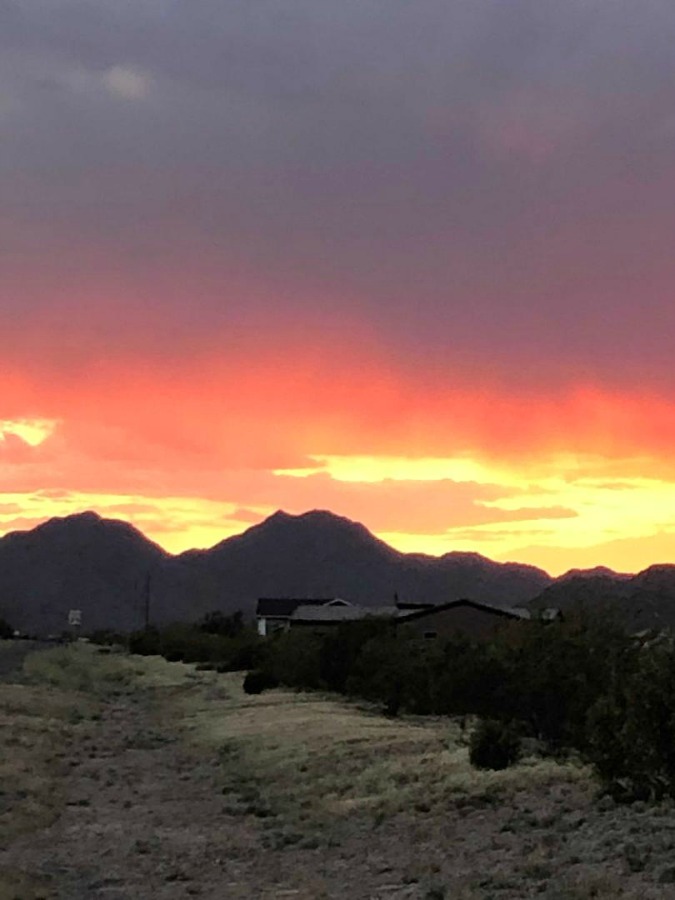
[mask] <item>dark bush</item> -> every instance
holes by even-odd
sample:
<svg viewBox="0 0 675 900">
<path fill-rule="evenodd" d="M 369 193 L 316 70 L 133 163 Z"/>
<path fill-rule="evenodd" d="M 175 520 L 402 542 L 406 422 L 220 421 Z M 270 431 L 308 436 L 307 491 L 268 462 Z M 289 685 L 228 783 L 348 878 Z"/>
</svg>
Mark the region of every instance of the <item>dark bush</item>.
<svg viewBox="0 0 675 900">
<path fill-rule="evenodd" d="M 277 678 L 279 682 L 292 687 L 314 690 L 322 687 L 320 668 L 320 655 L 322 644 L 322 637 L 310 631 L 293 631 L 275 634 L 266 644 L 264 661 L 259 667 Z"/>
<path fill-rule="evenodd" d="M 130 652 L 145 655 L 161 655 L 169 661 L 182 661 L 188 663 L 205 663 L 217 667 L 222 671 L 239 671 L 258 667 L 262 649 L 262 641 L 252 628 L 233 629 L 238 632 L 233 637 L 219 632 L 216 624 L 213 631 L 205 630 L 199 625 L 183 623 L 174 623 L 161 629 L 153 628 L 132 634 L 129 639 Z M 231 619 L 238 621 L 236 613 Z"/>
<path fill-rule="evenodd" d="M 93 632 L 88 635 L 91 642 L 102 646 L 112 646 L 116 645 L 123 646 L 128 646 L 129 635 L 109 629 L 102 629 Z"/>
<path fill-rule="evenodd" d="M 433 712 L 445 715 L 477 715 L 489 718 L 498 718 L 502 711 L 502 699 L 507 681 L 506 663 L 497 651 L 494 642 L 472 640 L 458 635 L 448 640 L 440 649 L 440 653 L 433 665 L 433 674 L 430 687 Z"/>
<path fill-rule="evenodd" d="M 129 651 L 134 654 L 143 655 L 159 655 L 160 651 L 160 637 L 159 632 L 156 628 L 152 627 L 145 630 L 132 633 L 129 637 Z"/>
<path fill-rule="evenodd" d="M 505 769 L 517 761 L 520 753 L 520 738 L 517 728 L 511 723 L 506 723 L 496 720 L 485 719 L 479 722 L 470 739 L 469 748 L 470 761 L 476 768 L 498 770 Z"/>
<path fill-rule="evenodd" d="M 570 746 L 583 751 L 588 743 L 587 727 L 588 711 L 607 692 L 620 660 L 630 643 L 624 631 L 614 624 L 609 612 L 588 613 L 578 609 L 567 615 L 565 621 L 546 624 L 538 621 L 513 623 L 495 636 L 491 651 L 498 661 L 500 669 L 499 683 L 488 693 L 494 708 L 476 711 L 487 717 L 526 723 L 530 734 L 544 741 L 553 751 Z"/>
<path fill-rule="evenodd" d="M 588 719 L 589 747 L 586 754 L 594 764 L 604 786 L 617 799 L 659 799 L 664 796 L 675 796 L 675 647 L 669 643 L 653 647 L 634 646 L 631 652 L 625 653 L 616 670 L 614 680 L 609 690 L 600 697 L 590 712 Z"/>
<path fill-rule="evenodd" d="M 319 672 L 322 685 L 329 690 L 344 693 L 347 682 L 364 645 L 372 640 L 386 638 L 391 631 L 391 624 L 380 618 L 372 616 L 353 622 L 347 622 L 339 625 L 323 637 L 319 653 Z"/>
<path fill-rule="evenodd" d="M 243 612 L 239 610 L 230 615 L 226 615 L 222 612 L 217 610 L 206 614 L 198 625 L 198 629 L 206 633 L 219 635 L 232 638 L 240 634 L 244 629 Z"/>
<path fill-rule="evenodd" d="M 255 670 L 248 673 L 245 677 L 243 683 L 243 689 L 248 694 L 259 694 L 268 689 L 278 687 L 279 681 L 271 674 L 263 671 Z"/>
<path fill-rule="evenodd" d="M 5 619 L 0 618 L 0 639 L 9 639 L 13 638 L 14 634 L 14 630 Z"/>
<path fill-rule="evenodd" d="M 393 630 L 372 638 L 363 645 L 359 654 L 352 665 L 350 674 L 346 682 L 346 692 L 351 695 L 358 696 L 384 705 L 385 712 L 389 715 L 397 715 L 404 701 L 404 693 L 407 680 L 407 666 L 408 658 L 406 642 Z"/>
</svg>

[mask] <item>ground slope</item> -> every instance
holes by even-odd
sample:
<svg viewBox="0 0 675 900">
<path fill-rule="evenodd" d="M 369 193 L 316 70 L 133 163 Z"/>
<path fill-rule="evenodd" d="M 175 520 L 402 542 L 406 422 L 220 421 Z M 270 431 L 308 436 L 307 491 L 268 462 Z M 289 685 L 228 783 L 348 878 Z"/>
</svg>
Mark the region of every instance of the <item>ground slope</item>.
<svg viewBox="0 0 675 900">
<path fill-rule="evenodd" d="M 390 720 L 335 699 L 281 691 L 248 698 L 240 691 L 240 676 L 196 672 L 190 667 L 157 660 L 102 659 L 86 648 L 69 648 L 27 659 L 23 683 L 0 685 L 2 760 L 21 752 L 34 753 L 31 770 L 0 771 L 0 786 L 10 828 L 21 820 L 23 828 L 1 834 L 0 897 L 156 900 L 293 897 L 302 900 L 379 900 L 384 898 L 482 900 L 624 898 L 674 898 L 675 812 L 672 805 L 619 807 L 597 802 L 586 770 L 531 760 L 503 773 L 480 773 L 469 769 L 459 727 L 445 720 Z M 39 752 L 29 743 L 40 728 L 51 722 L 49 740 Z"/>
</svg>

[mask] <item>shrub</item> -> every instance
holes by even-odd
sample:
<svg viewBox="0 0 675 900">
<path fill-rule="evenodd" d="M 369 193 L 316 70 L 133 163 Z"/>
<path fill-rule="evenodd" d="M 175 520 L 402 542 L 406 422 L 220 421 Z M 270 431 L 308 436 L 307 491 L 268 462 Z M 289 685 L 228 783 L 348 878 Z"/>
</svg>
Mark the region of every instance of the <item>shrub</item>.
<svg viewBox="0 0 675 900">
<path fill-rule="evenodd" d="M 248 673 L 245 677 L 243 683 L 243 689 L 248 694 L 259 694 L 268 689 L 278 687 L 279 681 L 271 674 L 263 671 L 255 670 Z"/>
<path fill-rule="evenodd" d="M 485 719 L 480 722 L 471 736 L 469 747 L 469 756 L 471 762 L 476 768 L 498 770 L 505 769 L 517 761 L 520 753 L 520 739 L 517 728 L 511 723 L 505 723 L 495 720 Z"/>
<path fill-rule="evenodd" d="M 386 639 L 391 630 L 390 623 L 380 618 L 372 616 L 359 621 L 342 623 L 323 637 L 319 653 L 319 669 L 322 685 L 329 690 L 341 693 L 345 692 L 348 679 L 363 648 L 370 641 L 376 639 L 381 640 Z"/>
<path fill-rule="evenodd" d="M 240 634 L 244 629 L 243 612 L 239 610 L 230 615 L 225 615 L 222 611 L 216 610 L 206 614 L 197 626 L 203 632 L 233 638 Z"/>
<path fill-rule="evenodd" d="M 265 659 L 260 668 L 276 677 L 280 683 L 293 687 L 308 689 L 319 689 L 322 685 L 320 673 L 320 653 L 322 645 L 322 638 L 311 631 L 292 631 L 275 634 L 268 642 L 265 649 Z"/>
<path fill-rule="evenodd" d="M 160 652 L 160 640 L 159 631 L 152 627 L 145 630 L 132 633 L 129 637 L 129 650 L 132 654 L 145 655 L 158 655 Z"/>
<path fill-rule="evenodd" d="M 5 619 L 0 618 L 0 639 L 9 639 L 13 638 L 14 634 L 14 630 Z"/>
<path fill-rule="evenodd" d="M 432 705 L 435 712 L 446 715 L 476 715 L 488 718 L 498 718 L 502 711 L 502 696 L 507 675 L 504 660 L 499 658 L 494 642 L 471 640 L 458 634 L 446 641 L 442 648 L 442 653 L 435 663 L 432 681 Z"/>
<path fill-rule="evenodd" d="M 675 646 L 671 644 L 655 647 L 635 648 L 624 656 L 616 670 L 611 688 L 596 702 L 589 715 L 589 747 L 587 755 L 594 764 L 604 786 L 617 799 L 658 799 L 666 795 L 675 796 Z"/>
<path fill-rule="evenodd" d="M 604 610 L 593 614 L 580 609 L 570 612 L 564 622 L 546 623 L 538 621 L 514 623 L 495 636 L 494 651 L 502 666 L 501 688 L 493 693 L 497 705 L 486 717 L 526 723 L 533 736 L 545 741 L 553 750 L 568 747 L 584 750 L 588 743 L 587 722 L 589 710 L 609 688 L 615 670 L 630 644 L 625 632 L 614 623 L 610 614 Z"/>
<path fill-rule="evenodd" d="M 129 635 L 110 629 L 100 629 L 89 634 L 89 638 L 91 642 L 101 646 L 115 646 L 113 645 L 128 646 Z"/>
</svg>

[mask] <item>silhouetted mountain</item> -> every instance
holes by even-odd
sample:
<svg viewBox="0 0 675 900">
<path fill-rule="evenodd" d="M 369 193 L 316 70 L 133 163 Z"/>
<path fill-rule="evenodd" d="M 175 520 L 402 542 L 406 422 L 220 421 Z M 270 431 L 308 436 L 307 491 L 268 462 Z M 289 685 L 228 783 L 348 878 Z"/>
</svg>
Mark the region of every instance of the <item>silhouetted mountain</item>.
<svg viewBox="0 0 675 900">
<path fill-rule="evenodd" d="M 675 626 L 675 565 L 654 565 L 634 576 L 619 575 L 615 573 L 592 576 L 582 575 L 561 578 L 547 588 L 529 604 L 532 609 L 555 607 L 564 610 L 580 605 L 589 609 L 610 610 L 632 631 Z"/>
<path fill-rule="evenodd" d="M 128 523 L 103 519 L 92 511 L 61 518 L 53 519 L 28 532 L 13 532 L 0 539 L 0 613 L 17 629 L 41 634 L 59 633 L 67 627 L 68 610 L 82 610 L 82 628 L 86 631 L 108 627 L 124 629 L 138 628 L 143 624 L 145 588 L 148 574 L 162 564 L 168 555 Z"/>
<path fill-rule="evenodd" d="M 259 596 L 338 596 L 367 606 L 392 602 L 395 592 L 402 600 L 434 602 L 466 597 L 509 605 L 526 602 L 552 581 L 545 572 L 530 566 L 495 563 L 475 553 L 450 553 L 442 557 L 400 553 L 372 535 L 364 526 L 325 511 L 315 511 L 296 516 L 279 511 L 262 523 L 205 551 L 190 551 L 169 561 L 164 568 L 162 590 L 170 608 L 177 607 L 188 590 L 192 590 L 191 616 L 215 607 L 229 611 L 240 608 L 250 615 Z"/>
<path fill-rule="evenodd" d="M 153 623 L 195 619 L 216 608 L 228 613 L 240 609 L 252 617 L 259 596 L 339 596 L 368 606 L 391 603 L 396 592 L 401 600 L 437 603 L 461 597 L 508 605 L 522 604 L 539 594 L 553 580 L 544 572 L 531 566 L 495 563 L 475 553 L 450 553 L 440 557 L 400 553 L 372 535 L 364 526 L 326 512 L 316 511 L 297 516 L 279 512 L 242 534 L 223 541 L 209 550 L 192 550 L 173 558 L 128 524 L 85 513 L 48 522 L 31 531 L 11 533 L 0 540 L 0 614 L 21 630 L 46 633 L 64 630 L 69 609 L 82 609 L 83 631 L 107 627 L 126 630 L 143 626 L 146 582 L 150 575 L 150 612 Z"/>
<path fill-rule="evenodd" d="M 556 579 L 557 583 L 568 581 L 577 578 L 587 578 L 605 577 L 617 581 L 630 579 L 634 575 L 623 573 L 619 573 L 604 566 L 598 566 L 587 569 L 572 568 Z"/>
</svg>

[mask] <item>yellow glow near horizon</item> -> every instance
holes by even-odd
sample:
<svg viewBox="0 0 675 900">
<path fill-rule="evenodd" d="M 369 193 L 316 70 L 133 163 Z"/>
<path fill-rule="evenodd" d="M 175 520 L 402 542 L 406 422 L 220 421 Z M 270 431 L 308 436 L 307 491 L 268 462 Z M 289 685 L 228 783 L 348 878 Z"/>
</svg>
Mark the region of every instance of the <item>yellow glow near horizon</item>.
<svg viewBox="0 0 675 900">
<path fill-rule="evenodd" d="M 675 481 L 618 474 L 622 463 L 602 457 L 567 453 L 540 459 L 532 466 L 508 467 L 465 457 L 444 459 L 438 458 L 315 456 L 316 468 L 284 470 L 276 474 L 297 479 L 322 473 L 337 481 L 375 485 L 387 481 L 451 481 L 503 487 L 504 497 L 494 500 L 476 500 L 477 505 L 504 513 L 513 512 L 515 518 L 465 527 L 451 527 L 441 533 L 413 533 L 376 528 L 376 535 L 402 552 L 419 552 L 437 556 L 455 550 L 466 552 L 476 551 L 494 559 L 533 562 L 558 575 L 570 567 L 604 565 L 634 572 L 652 563 L 675 559 Z M 649 469 L 645 461 L 626 460 L 626 472 Z M 566 517 L 545 514 L 548 509 L 567 509 L 572 514 Z M 531 520 L 525 513 L 532 509 Z"/>
<path fill-rule="evenodd" d="M 297 479 L 321 473 L 332 480 L 329 506 L 337 513 L 363 522 L 373 533 L 400 551 L 441 555 L 451 551 L 476 552 L 496 560 L 537 564 L 555 575 L 573 567 L 604 565 L 624 571 L 637 571 L 653 563 L 675 561 L 675 479 L 617 476 L 615 461 L 599 459 L 578 461 L 575 457 L 539 463 L 535 473 L 527 467 L 498 470 L 479 460 L 359 456 L 350 457 L 315 457 L 317 468 L 275 472 L 275 507 L 257 504 L 242 510 L 241 503 L 203 497 L 123 495 L 58 491 L 2 494 L 0 505 L 0 533 L 33 527 L 46 519 L 94 509 L 103 516 L 128 520 L 169 552 L 178 553 L 191 548 L 208 548 L 266 518 L 278 505 L 295 514 L 307 511 L 307 504 L 298 505 L 298 498 L 311 496 L 313 505 L 321 505 L 322 485 L 308 493 L 296 492 Z M 448 498 L 448 520 L 454 524 L 440 531 L 437 507 L 426 532 L 424 515 L 416 515 L 410 531 L 405 529 L 405 509 L 396 510 L 397 483 L 406 484 L 405 503 L 415 503 L 415 484 L 419 484 L 421 510 L 429 497 L 429 483 L 437 482 Z M 454 488 L 443 481 L 461 482 L 461 503 L 470 504 L 476 484 L 474 506 L 496 515 L 473 517 L 474 524 L 463 524 L 461 515 L 452 516 Z M 49 431 L 28 420 L 14 423 L 35 441 Z M 486 499 L 485 485 L 497 491 L 486 494 L 497 499 Z"/>
<path fill-rule="evenodd" d="M 499 475 L 490 468 L 474 459 L 461 457 L 447 458 L 427 457 L 419 458 L 397 457 L 347 456 L 310 455 L 310 458 L 318 463 L 315 467 L 276 470 L 274 474 L 289 477 L 306 477 L 320 473 L 327 474 L 336 481 L 370 483 L 375 483 L 387 480 L 398 481 L 431 481 L 450 480 L 458 482 L 472 482 L 485 483 L 492 482 L 497 476 L 501 482 L 506 476 L 506 471 L 500 470 Z"/>
</svg>

